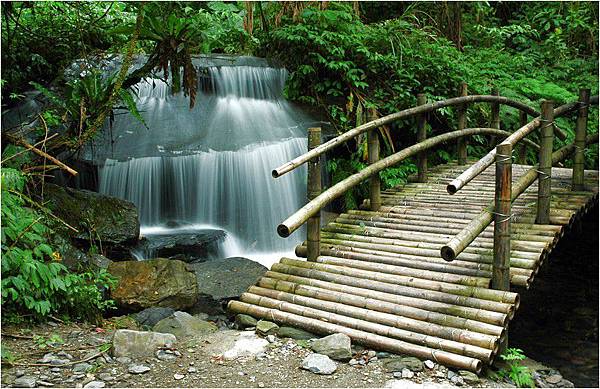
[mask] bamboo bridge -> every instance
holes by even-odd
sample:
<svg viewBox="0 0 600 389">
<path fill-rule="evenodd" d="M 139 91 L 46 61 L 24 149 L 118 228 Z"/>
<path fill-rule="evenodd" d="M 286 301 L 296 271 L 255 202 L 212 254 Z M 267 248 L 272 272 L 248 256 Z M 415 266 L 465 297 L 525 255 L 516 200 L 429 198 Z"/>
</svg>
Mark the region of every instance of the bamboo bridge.
<svg viewBox="0 0 600 389">
<path fill-rule="evenodd" d="M 280 236 L 287 237 L 306 222 L 308 239 L 296 249 L 296 254 L 308 260 L 283 258 L 237 301 L 229 301 L 228 310 L 301 328 L 320 334 L 343 333 L 351 337 L 353 342 L 377 349 L 429 359 L 448 366 L 479 372 L 485 364 L 491 364 L 506 344 L 509 323 L 519 306 L 519 293 L 527 290 L 554 247 L 576 221 L 598 203 L 599 171 L 585 171 L 583 155 L 586 145 L 598 142 L 598 134 L 586 135 L 589 106 L 598 104 L 598 96 L 591 97 L 588 89 L 581 89 L 578 101 L 554 108 L 552 101 L 543 101 L 540 111 L 496 94 L 468 96 L 464 83 L 459 97 L 427 104 L 424 95 L 417 95 L 417 106 L 371 121 L 322 144 L 319 127 L 309 129 L 308 152 L 274 170 L 276 178 L 308 162 L 308 203 L 276 228 Z M 369 166 L 322 192 L 319 156 L 365 132 L 367 136 Z M 379 128 L 387 123 L 410 117 L 416 117 L 417 143 L 384 158 L 379 158 Z M 322 227 L 320 219 L 321 209 L 349 189 L 369 179 L 370 196 L 358 210 L 349 210 Z M 379 172 L 413 155 L 417 158 L 418 175 L 405 185 L 381 191 Z M 457 108 L 457 129 L 428 139 L 426 131 L 427 113 L 450 106 Z M 458 161 L 427 169 L 427 151 L 447 141 L 456 141 Z M 467 136 L 491 135 L 493 140 L 503 138 L 485 157 L 475 161 L 467 159 Z M 492 103 L 490 127 L 466 128 L 466 106 L 478 103 Z M 560 116 L 577 116 L 574 142 L 553 151 L 555 135 L 565 141 L 566 135 L 553 120 Z M 500 130 L 500 104 L 519 109 L 520 126 L 514 133 Z M 519 163 L 527 146 L 538 150 L 538 163 L 534 166 L 513 163 L 513 150 L 519 151 Z M 539 145 L 524 137 L 535 131 L 539 132 Z M 572 156 L 572 168 L 554 167 Z"/>
</svg>

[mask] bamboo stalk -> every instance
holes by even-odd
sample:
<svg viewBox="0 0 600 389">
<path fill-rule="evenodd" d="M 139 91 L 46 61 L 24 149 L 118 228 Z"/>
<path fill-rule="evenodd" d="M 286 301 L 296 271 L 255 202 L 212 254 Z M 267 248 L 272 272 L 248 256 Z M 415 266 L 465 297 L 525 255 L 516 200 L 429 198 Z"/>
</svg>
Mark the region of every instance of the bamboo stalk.
<svg viewBox="0 0 600 389">
<path fill-rule="evenodd" d="M 512 171 L 511 167 L 512 157 L 512 147 L 510 143 L 502 143 L 496 147 L 496 183 L 494 235 L 494 256 L 493 265 L 492 288 L 505 291 L 510 290 L 510 268 L 511 234 L 511 205 Z"/>
<path fill-rule="evenodd" d="M 465 165 L 467 161 L 467 138 L 458 138 L 457 143 L 457 163 L 460 165 Z M 457 131 L 462 131 L 466 126 L 466 120 L 467 104 L 458 106 Z M 461 82 L 459 90 L 459 96 L 467 96 L 467 90 L 468 88 L 466 82 Z"/>
<path fill-rule="evenodd" d="M 314 262 L 319 255 L 320 247 L 320 212 L 318 212 L 308 219 L 307 228 L 307 236 L 308 254 L 307 259 Z M 309 162 L 308 166 L 307 185 L 307 195 L 309 203 L 321 193 L 321 171 L 320 156 L 317 156 Z M 321 128 L 317 127 L 308 129 L 308 147 L 309 151 L 321 144 Z"/>
<path fill-rule="evenodd" d="M 370 177 L 369 189 L 371 210 L 377 211 L 381 205 L 381 183 L 380 179 L 379 174 L 375 174 Z M 371 165 L 375 163 L 379 160 L 380 145 L 379 144 L 378 132 L 377 129 L 372 129 L 367 132 L 368 154 L 368 163 Z"/>
<path fill-rule="evenodd" d="M 585 189 L 584 180 L 584 162 L 585 141 L 587 129 L 588 111 L 590 93 L 590 89 L 580 89 L 579 96 L 580 108 L 579 106 L 576 125 L 574 145 L 575 143 L 575 151 L 573 159 L 572 188 L 573 191 L 580 191 Z"/>
<path fill-rule="evenodd" d="M 491 106 L 491 114 L 490 127 L 493 128 L 500 129 L 500 105 L 497 103 L 492 103 Z M 490 139 L 490 144 L 491 146 L 495 146 L 497 141 L 496 137 L 492 136 Z M 492 95 L 497 96 L 499 95 L 499 92 L 497 88 L 493 88 Z"/>
<path fill-rule="evenodd" d="M 541 128 L 541 148 L 539 153 L 538 176 L 538 192 L 537 211 L 536 224 L 549 224 L 550 207 L 551 185 L 552 152 L 554 136 L 553 135 L 553 124 L 554 120 L 553 107 L 553 102 L 547 100 L 542 102 L 542 120 L 543 124 Z"/>
<path fill-rule="evenodd" d="M 522 140 L 523 142 L 519 147 L 518 162 L 521 164 L 526 164 L 527 162 L 527 149 L 525 141 L 529 140 L 527 138 L 523 138 Z M 520 127 L 522 127 L 526 125 L 528 120 L 527 113 L 520 110 L 519 115 L 519 119 Z"/>
<path fill-rule="evenodd" d="M 418 176 L 417 180 L 423 183 L 427 181 L 427 152 L 421 152 L 418 156 L 417 162 Z M 427 119 L 426 114 L 422 114 L 417 117 L 417 143 L 424 141 L 427 137 L 427 133 L 426 129 Z M 421 93 L 417 95 L 417 106 L 423 105 L 427 103 L 426 95 Z"/>
<path fill-rule="evenodd" d="M 272 320 L 281 323 L 306 329 L 312 332 L 324 334 L 331 333 L 342 333 L 349 336 L 354 342 L 378 349 L 384 349 L 393 352 L 403 354 L 410 354 L 422 358 L 430 359 L 437 362 L 448 366 L 460 368 L 479 373 L 482 366 L 482 362 L 474 358 L 470 358 L 436 349 L 416 345 L 363 331 L 289 313 L 232 300 L 228 304 L 228 308 L 231 312 L 248 314 L 255 317 Z"/>
</svg>

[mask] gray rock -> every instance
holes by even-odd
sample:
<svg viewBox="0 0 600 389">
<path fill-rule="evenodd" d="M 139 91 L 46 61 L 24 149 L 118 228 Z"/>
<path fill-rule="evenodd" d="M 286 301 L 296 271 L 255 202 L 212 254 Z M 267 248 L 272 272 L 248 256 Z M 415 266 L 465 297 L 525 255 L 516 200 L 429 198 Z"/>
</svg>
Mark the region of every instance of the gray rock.
<svg viewBox="0 0 600 389">
<path fill-rule="evenodd" d="M 51 361 L 57 358 L 53 353 L 47 353 L 39 360 L 37 361 L 40 363 L 51 363 Z"/>
<path fill-rule="evenodd" d="M 173 345 L 177 340 L 173 334 L 153 332 L 126 330 L 121 329 L 116 331 L 113 337 L 113 347 L 112 349 L 113 355 L 120 363 L 124 363 L 119 360 L 120 357 L 146 357 L 153 356 L 156 349 L 167 346 Z"/>
<path fill-rule="evenodd" d="M 106 386 L 105 382 L 101 381 L 92 381 L 83 386 L 83 388 L 103 388 Z"/>
<path fill-rule="evenodd" d="M 228 235 L 225 231 L 216 229 L 204 229 L 202 230 L 187 228 L 183 225 L 177 225 L 177 229 L 174 233 L 146 235 L 135 248 L 136 251 L 142 252 L 145 258 L 161 258 L 181 260 L 188 263 L 218 258 L 219 251 L 219 247 Z"/>
<path fill-rule="evenodd" d="M 99 380 L 103 381 L 107 381 L 109 382 L 114 380 L 115 378 L 109 373 L 105 373 L 107 372 L 98 374 L 98 376 Z"/>
<path fill-rule="evenodd" d="M 243 314 L 237 314 L 235 318 L 235 324 L 237 325 L 238 329 L 245 329 L 251 327 L 255 327 L 257 323 L 257 320 L 253 317 L 249 315 Z"/>
<path fill-rule="evenodd" d="M 278 337 L 283 338 L 289 338 L 297 340 L 306 340 L 318 338 L 318 336 L 314 334 L 301 329 L 291 327 L 281 326 L 277 332 Z"/>
<path fill-rule="evenodd" d="M 262 265 L 254 261 L 245 258 L 233 257 L 231 258 L 212 260 L 206 262 L 189 264 L 196 274 L 198 291 L 198 298 L 194 310 L 211 314 L 220 314 L 225 313 L 224 307 L 229 300 L 239 298 L 250 286 L 255 285 L 268 269 Z"/>
<path fill-rule="evenodd" d="M 81 363 L 74 365 L 73 369 L 72 369 L 74 373 L 79 374 L 85 373 L 90 369 L 92 368 L 92 365 L 89 364 L 84 362 L 85 363 Z"/>
<path fill-rule="evenodd" d="M 139 364 L 133 364 L 128 367 L 128 372 L 131 374 L 142 374 L 147 372 L 151 370 L 151 368 L 145 365 Z"/>
<path fill-rule="evenodd" d="M 401 379 L 402 377 L 402 372 L 397 371 L 399 372 L 394 372 L 393 375 L 393 377 L 397 379 Z"/>
<path fill-rule="evenodd" d="M 16 378 L 21 377 L 25 375 L 25 370 L 21 369 L 16 369 L 15 372 L 15 376 L 18 377 Z"/>
<path fill-rule="evenodd" d="M 33 388 L 36 386 L 37 380 L 35 377 L 29 376 L 21 376 L 16 379 L 13 383 L 13 387 L 22 388 Z"/>
<path fill-rule="evenodd" d="M 146 327 L 151 328 L 157 323 L 161 320 L 173 314 L 175 311 L 174 309 L 166 307 L 152 307 L 144 309 L 143 311 L 137 313 L 133 316 L 137 323 L 141 325 Z"/>
<path fill-rule="evenodd" d="M 169 350 L 158 350 L 156 353 L 157 360 L 158 359 L 164 361 L 172 361 L 176 359 L 177 359 L 177 357 L 174 353 L 170 352 L 167 351 Z"/>
<path fill-rule="evenodd" d="M 119 307 L 129 310 L 139 310 L 151 307 L 168 307 L 180 310 L 192 307 L 198 299 L 197 284 L 196 277 L 186 263 L 176 260 L 158 259 L 135 261 L 113 262 L 107 270 L 118 279 L 118 284 L 115 288 L 111 288 L 111 297 Z"/>
<path fill-rule="evenodd" d="M 70 354 L 66 352 L 62 351 L 61 351 L 56 354 L 59 357 L 64 358 L 70 360 L 74 359 L 72 358 L 74 357 Z"/>
<path fill-rule="evenodd" d="M 268 335 L 264 338 L 270 343 L 274 343 L 276 341 L 276 337 L 273 335 Z"/>
<path fill-rule="evenodd" d="M 174 335 L 179 338 L 193 337 L 217 331 L 218 328 L 213 324 L 193 316 L 185 312 L 177 311 L 170 316 L 158 322 L 152 329 L 156 332 L 169 333 Z"/>
<path fill-rule="evenodd" d="M 423 362 L 424 366 L 428 368 L 429 369 L 433 369 L 435 367 L 435 363 L 434 362 L 430 360 L 427 360 Z"/>
<path fill-rule="evenodd" d="M 414 377 L 415 373 L 410 370 L 411 369 L 405 368 L 403 370 L 402 368 L 401 374 L 402 378 L 404 378 L 409 379 Z"/>
<path fill-rule="evenodd" d="M 301 368 L 312 372 L 316 374 L 328 375 L 333 374 L 337 370 L 337 366 L 335 362 L 331 360 L 328 356 L 320 354 L 314 353 L 307 356 L 302 362 Z"/>
<path fill-rule="evenodd" d="M 376 352 L 376 355 L 378 359 L 384 359 L 389 358 L 393 355 L 387 352 Z"/>
<path fill-rule="evenodd" d="M 180 380 L 186 377 L 185 376 L 184 374 L 175 373 L 177 374 L 173 374 L 175 375 L 173 376 L 175 380 Z"/>
<path fill-rule="evenodd" d="M 472 385 L 479 383 L 479 377 L 475 374 L 469 371 L 463 370 L 459 370 L 458 372 L 459 374 L 467 384 Z"/>
<path fill-rule="evenodd" d="M 454 385 L 458 386 L 462 386 L 466 383 L 465 382 L 462 376 L 458 375 L 454 375 L 450 380 Z"/>
<path fill-rule="evenodd" d="M 277 333 L 279 326 L 276 324 L 272 322 L 264 320 L 259 320 L 256 325 L 256 333 L 262 336 L 265 336 Z"/>
<path fill-rule="evenodd" d="M 392 358 L 387 358 L 383 363 L 384 370 L 390 372 L 402 371 L 402 369 L 406 368 L 414 372 L 419 372 L 423 370 L 423 366 L 422 362 L 418 359 L 413 357 L 396 357 Z"/>
<path fill-rule="evenodd" d="M 454 371 L 450 370 L 448 370 L 447 374 L 447 378 L 450 379 L 451 379 L 457 375 Z"/>
<path fill-rule="evenodd" d="M 53 367 L 55 368 L 50 368 L 50 371 L 53 373 L 60 373 L 61 371 L 61 369 L 57 367 Z"/>
<path fill-rule="evenodd" d="M 349 364 L 350 366 L 354 366 L 359 364 L 359 361 L 353 358 L 351 360 L 350 358 Z"/>
<path fill-rule="evenodd" d="M 53 383 L 41 380 L 38 380 L 37 383 L 38 386 L 49 387 L 53 387 L 54 385 Z"/>
<path fill-rule="evenodd" d="M 335 360 L 348 360 L 352 357 L 351 346 L 351 338 L 344 334 L 337 333 L 312 341 L 310 345 L 311 349 L 316 353 L 326 355 Z"/>
<path fill-rule="evenodd" d="M 557 374 L 553 374 L 546 377 L 545 376 L 545 381 L 551 384 L 557 384 L 563 379 L 561 375 Z"/>
<path fill-rule="evenodd" d="M 115 359 L 118 363 L 125 364 L 127 365 L 131 363 L 131 358 L 127 357 L 119 357 Z"/>
<path fill-rule="evenodd" d="M 194 367 L 189 367 L 187 371 L 189 372 L 187 373 L 196 373 L 197 371 L 198 370 Z"/>
</svg>

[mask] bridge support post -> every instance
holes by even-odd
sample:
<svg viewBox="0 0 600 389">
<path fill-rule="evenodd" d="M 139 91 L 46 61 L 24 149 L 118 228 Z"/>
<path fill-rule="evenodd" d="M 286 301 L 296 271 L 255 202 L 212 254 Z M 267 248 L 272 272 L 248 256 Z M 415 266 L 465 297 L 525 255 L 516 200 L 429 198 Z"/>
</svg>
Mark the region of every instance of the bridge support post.
<svg viewBox="0 0 600 389">
<path fill-rule="evenodd" d="M 490 128 L 500 129 L 500 103 L 491 103 L 491 113 Z M 497 137 L 494 135 L 490 137 L 490 144 L 495 147 L 497 143 Z M 497 88 L 492 89 L 492 95 L 499 96 L 499 92 Z"/>
<path fill-rule="evenodd" d="M 368 159 L 369 165 L 379 161 L 380 144 L 379 143 L 378 131 L 375 127 L 375 129 L 369 130 L 367 134 L 368 155 Z M 372 211 L 377 211 L 381 206 L 381 182 L 379 174 L 374 174 L 370 179 L 370 207 Z"/>
<path fill-rule="evenodd" d="M 427 151 L 422 151 L 424 152 L 419 153 L 417 161 L 418 174 L 417 181 L 421 183 L 427 182 L 427 172 L 428 168 L 427 163 Z M 427 138 L 426 129 L 426 114 L 420 114 L 417 119 L 417 142 L 423 141 Z M 425 94 L 419 93 L 421 94 L 417 94 L 417 106 L 426 104 L 427 100 Z"/>
<path fill-rule="evenodd" d="M 573 191 L 584 191 L 584 161 L 585 141 L 587 129 L 588 110 L 590 95 L 590 89 L 580 89 L 579 96 L 579 101 L 580 105 L 578 111 L 574 144 L 575 144 L 575 149 L 573 166 L 572 187 Z"/>
<path fill-rule="evenodd" d="M 512 181 L 512 145 L 509 143 L 501 143 L 496 148 L 495 179 L 495 204 L 494 227 L 494 249 L 492 279 L 492 288 L 506 291 L 510 291 L 510 255 L 511 243 L 510 239 L 511 229 L 511 203 Z"/>
<path fill-rule="evenodd" d="M 527 162 L 527 150 L 526 145 L 523 141 L 519 147 L 518 162 L 521 164 L 526 164 Z M 526 112 L 520 110 L 519 115 L 519 119 L 520 127 L 521 127 L 525 126 L 528 122 L 528 116 Z"/>
<path fill-rule="evenodd" d="M 459 165 L 465 165 L 467 161 L 467 137 L 460 137 L 457 142 L 457 159 Z M 459 107 L 458 114 L 458 121 L 457 130 L 460 131 L 466 128 L 466 117 L 467 105 L 465 104 Z M 460 86 L 460 96 L 467 96 L 468 89 L 467 84 L 463 82 Z"/>
<path fill-rule="evenodd" d="M 307 261 L 315 261 L 320 254 L 320 210 L 316 215 L 308 219 L 307 224 Z M 320 194 L 322 189 L 321 178 L 321 171 L 320 156 L 318 156 L 308 162 L 307 195 L 309 202 Z M 321 141 L 321 127 L 308 128 L 308 151 L 320 145 Z"/>
<path fill-rule="evenodd" d="M 539 166 L 538 171 L 538 188 L 537 209 L 536 224 L 550 224 L 550 208 L 551 184 L 552 151 L 554 136 L 554 105 L 552 101 L 542 101 L 541 112 L 542 124 L 540 138 Z"/>
</svg>

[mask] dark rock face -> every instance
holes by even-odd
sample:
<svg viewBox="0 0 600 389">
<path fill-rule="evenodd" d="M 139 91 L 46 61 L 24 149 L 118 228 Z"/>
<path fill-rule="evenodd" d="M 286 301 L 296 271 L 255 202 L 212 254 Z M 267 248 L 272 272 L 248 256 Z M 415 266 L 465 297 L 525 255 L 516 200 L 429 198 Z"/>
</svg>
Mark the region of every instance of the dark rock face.
<svg viewBox="0 0 600 389">
<path fill-rule="evenodd" d="M 163 319 L 172 315 L 176 311 L 172 308 L 162 307 L 151 307 L 144 310 L 134 315 L 134 319 L 138 322 L 139 325 L 148 327 L 152 328 L 157 323 Z"/>
<path fill-rule="evenodd" d="M 161 235 L 155 234 L 146 236 L 138 245 L 134 250 L 139 252 L 146 258 L 162 258 L 175 259 L 187 262 L 205 261 L 205 260 L 217 257 L 219 253 L 219 247 L 226 237 L 226 232 L 218 229 L 207 229 L 205 230 L 196 230 L 188 232 Z"/>
<path fill-rule="evenodd" d="M 186 263 L 180 261 L 164 259 L 155 259 L 144 261 L 132 261 L 112 262 L 107 271 L 119 279 L 117 286 L 111 290 L 111 297 L 119 307 L 132 312 L 151 307 L 168 307 L 178 310 L 184 310 L 194 305 L 198 298 L 196 277 Z"/>
<path fill-rule="evenodd" d="M 198 299 L 194 309 L 195 311 L 204 312 L 211 314 L 216 314 L 225 313 L 224 306 L 231 299 L 237 298 L 260 279 L 268 269 L 262 265 L 258 263 L 245 258 L 235 257 L 230 258 L 221 259 L 200 263 L 189 264 L 196 275 L 198 287 Z"/>
<path fill-rule="evenodd" d="M 45 190 L 45 198 L 48 202 L 49 207 L 53 213 L 70 225 L 76 228 L 78 233 L 68 229 L 64 230 L 69 236 L 83 244 L 101 244 L 103 248 L 112 258 L 112 254 L 118 257 L 128 254 L 128 249 L 131 245 L 136 244 L 139 237 L 140 228 L 138 212 L 133 203 L 113 197 L 85 190 L 77 190 L 46 183 Z"/>
<path fill-rule="evenodd" d="M 58 234 L 53 237 L 52 243 L 61 256 L 62 262 L 69 270 L 78 272 L 76 271 L 107 269 L 111 262 L 109 259 L 100 254 L 94 254 L 86 253 L 76 247 L 67 239 Z"/>
</svg>

